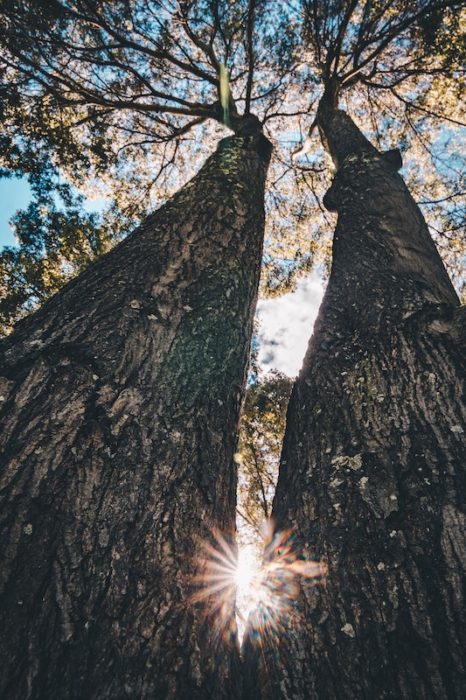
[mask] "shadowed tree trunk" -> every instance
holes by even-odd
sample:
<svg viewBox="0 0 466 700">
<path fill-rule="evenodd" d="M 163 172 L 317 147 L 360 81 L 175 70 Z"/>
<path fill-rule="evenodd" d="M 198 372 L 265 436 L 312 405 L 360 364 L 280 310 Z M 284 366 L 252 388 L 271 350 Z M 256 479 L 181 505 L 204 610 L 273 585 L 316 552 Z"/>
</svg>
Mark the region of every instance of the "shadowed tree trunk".
<svg viewBox="0 0 466 700">
<path fill-rule="evenodd" d="M 291 398 L 273 515 L 277 530 L 292 527 L 297 536 L 297 554 L 323 561 L 329 570 L 321 585 L 301 578 L 299 595 L 274 640 L 260 628 L 251 631 L 246 645 L 248 698 L 378 699 L 383 698 L 464 698 L 466 694 L 466 508 L 464 370 L 464 315 L 421 214 L 396 169 L 402 164 L 398 151 L 379 154 L 326 91 L 318 112 L 319 129 L 338 169 L 324 203 L 338 214 L 331 276 L 309 347 Z"/>
<path fill-rule="evenodd" d="M 203 607 L 190 601 L 201 540 L 211 538 L 211 527 L 231 533 L 235 528 L 236 475 L 233 459 L 259 275 L 264 224 L 263 191 L 271 145 L 260 133 L 224 139 L 196 177 L 116 248 L 63 289 L 38 312 L 25 320 L 1 344 L 1 472 L 0 657 L 0 696 L 6 698 L 231 698 L 237 694 L 237 647 L 234 633 L 219 634 Z"/>
</svg>

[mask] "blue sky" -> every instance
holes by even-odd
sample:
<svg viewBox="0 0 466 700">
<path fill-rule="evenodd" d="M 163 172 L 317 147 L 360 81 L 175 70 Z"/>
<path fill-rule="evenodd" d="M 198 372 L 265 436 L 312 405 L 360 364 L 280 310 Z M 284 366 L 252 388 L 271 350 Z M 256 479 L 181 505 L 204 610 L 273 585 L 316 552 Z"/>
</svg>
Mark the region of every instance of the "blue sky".
<svg viewBox="0 0 466 700">
<path fill-rule="evenodd" d="M 13 245 L 16 243 L 14 235 L 8 223 L 10 219 L 18 209 L 26 207 L 30 201 L 31 195 L 30 189 L 26 178 L 9 178 L 0 178 L 0 249 L 7 245 Z"/>
<path fill-rule="evenodd" d="M 28 183 L 27 178 L 0 178 L 0 252 L 4 246 L 16 245 L 16 240 L 14 234 L 8 222 L 17 210 L 27 207 L 31 199 L 31 191 Z M 106 203 L 104 198 L 86 199 L 83 206 L 87 211 L 94 212 L 98 212 L 102 210 Z M 59 206 L 59 201 L 57 198 L 57 203 Z"/>
</svg>

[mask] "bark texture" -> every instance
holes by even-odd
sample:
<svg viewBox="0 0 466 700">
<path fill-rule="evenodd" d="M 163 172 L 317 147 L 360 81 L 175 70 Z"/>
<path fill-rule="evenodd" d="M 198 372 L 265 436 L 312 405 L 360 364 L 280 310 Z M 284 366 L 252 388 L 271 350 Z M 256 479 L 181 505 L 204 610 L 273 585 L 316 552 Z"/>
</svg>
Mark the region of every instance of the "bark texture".
<svg viewBox="0 0 466 700">
<path fill-rule="evenodd" d="M 420 212 L 394 166 L 401 162 L 398 153 L 379 154 L 362 135 L 348 116 L 326 104 L 319 111 L 319 126 L 339 167 L 325 204 L 338 212 L 331 277 L 300 374 L 292 391 L 273 515 L 278 529 L 292 527 L 296 534 L 298 555 L 324 561 L 329 571 L 322 585 L 301 579 L 299 595 L 276 640 L 253 629 L 246 644 L 248 698 L 388 699 L 466 698 L 466 515 L 464 314 Z"/>
<path fill-rule="evenodd" d="M 260 268 L 264 222 L 263 191 L 271 144 L 260 134 L 224 139 L 197 176 L 116 248 L 61 291 L 37 313 L 26 320 L 1 344 L 1 468 L 0 543 L 0 696 L 6 698 L 113 698 L 232 698 L 237 692 L 237 645 L 234 634 L 218 635 L 203 607 L 190 601 L 201 540 L 211 538 L 211 528 L 234 531 L 236 475 L 233 459 Z"/>
</svg>

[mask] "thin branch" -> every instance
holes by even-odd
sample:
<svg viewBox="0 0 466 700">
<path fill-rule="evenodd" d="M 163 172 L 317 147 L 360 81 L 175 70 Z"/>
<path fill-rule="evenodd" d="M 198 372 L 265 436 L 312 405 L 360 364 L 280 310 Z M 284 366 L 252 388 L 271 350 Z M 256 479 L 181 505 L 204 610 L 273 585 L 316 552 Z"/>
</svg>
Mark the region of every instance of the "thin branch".
<svg viewBox="0 0 466 700">
<path fill-rule="evenodd" d="M 420 106 L 415 104 L 401 96 L 393 87 L 390 91 L 391 91 L 394 96 L 408 107 L 427 114 L 434 117 L 453 123 L 460 126 L 466 126 L 466 123 L 450 118 L 445 115 L 439 114 Z"/>
<path fill-rule="evenodd" d="M 421 200 L 417 202 L 417 204 L 422 205 L 438 204 L 443 202 L 448 201 L 457 197 L 460 197 L 466 194 L 466 190 L 461 192 L 457 192 L 442 198 L 434 200 Z"/>
<path fill-rule="evenodd" d="M 342 85 L 354 79 L 361 71 L 364 67 L 370 63 L 385 50 L 390 43 L 407 29 L 412 26 L 420 19 L 429 14 L 433 9 L 430 4 L 417 12 L 407 17 L 391 28 L 392 29 L 384 34 L 382 30 L 377 37 L 366 43 L 365 48 L 381 39 L 379 45 L 364 59 L 359 64 L 357 56 L 361 55 L 361 51 L 355 53 L 355 61 L 352 69 L 346 75 L 342 76 Z M 435 9 L 444 9 L 458 5 L 458 0 L 446 0 L 437 4 Z"/>
</svg>

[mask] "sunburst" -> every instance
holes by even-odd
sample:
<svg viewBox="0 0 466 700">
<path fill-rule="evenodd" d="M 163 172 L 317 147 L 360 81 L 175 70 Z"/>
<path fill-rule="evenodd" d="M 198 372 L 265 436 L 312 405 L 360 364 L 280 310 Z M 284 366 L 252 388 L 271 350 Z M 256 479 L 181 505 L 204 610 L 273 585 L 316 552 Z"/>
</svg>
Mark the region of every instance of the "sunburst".
<svg viewBox="0 0 466 700">
<path fill-rule="evenodd" d="M 253 547 L 244 548 L 238 552 L 233 540 L 217 532 L 213 533 L 212 542 L 203 543 L 193 600 L 204 604 L 217 634 L 233 633 L 235 604 L 241 638 L 247 625 L 250 638 L 277 635 L 282 627 L 288 623 L 293 613 L 293 601 L 298 597 L 301 579 L 323 580 L 327 572 L 324 563 L 308 559 L 303 555 L 291 530 L 277 531 L 269 521 L 264 538 L 264 554 L 262 564 Z"/>
</svg>

